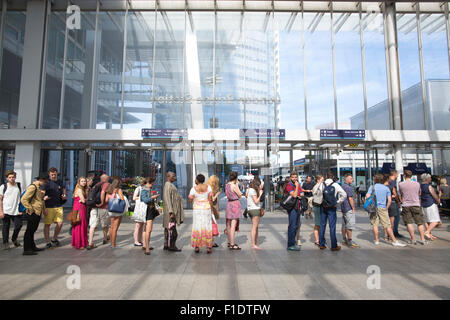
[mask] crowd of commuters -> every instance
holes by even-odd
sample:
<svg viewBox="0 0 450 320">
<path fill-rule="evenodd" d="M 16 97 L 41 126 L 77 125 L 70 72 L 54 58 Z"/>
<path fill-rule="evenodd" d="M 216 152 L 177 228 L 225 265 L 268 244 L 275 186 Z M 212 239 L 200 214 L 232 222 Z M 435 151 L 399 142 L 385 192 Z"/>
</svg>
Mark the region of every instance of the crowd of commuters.
<svg viewBox="0 0 450 320">
<path fill-rule="evenodd" d="M 284 197 L 294 199 L 292 206 L 288 210 L 287 251 L 299 251 L 302 244 L 300 238 L 301 217 L 314 219 L 313 237 L 315 245 L 322 250 L 328 248 L 325 236 L 327 224 L 329 229 L 331 251 L 340 251 L 336 235 L 337 209 L 342 212 L 342 244 L 352 248 L 360 248 L 353 238 L 356 222 L 356 205 L 373 197 L 376 209 L 368 215 L 374 236 L 374 244 L 379 245 L 378 224 L 382 225 L 384 232 L 384 240 L 394 246 L 403 247 L 407 245 L 398 240 L 401 236 L 397 230 L 401 216 L 410 236 L 409 244 L 425 244 L 436 239 L 432 232 L 441 223 L 438 206 L 443 198 L 448 197 L 450 190 L 444 177 L 437 192 L 431 185 L 431 175 L 425 173 L 420 176 L 421 184 L 412 180 L 412 172 L 405 169 L 404 180 L 397 185 L 398 173 L 392 169 L 389 175 L 376 174 L 372 185 L 366 190 L 364 184 L 359 184 L 355 191 L 353 187 L 354 177 L 346 173 L 342 185 L 337 182 L 332 172 L 328 172 L 325 177 L 319 174 L 314 179 L 309 175 L 301 186 L 297 172 L 291 172 L 289 177 L 281 184 L 277 185 Z M 3 221 L 2 235 L 4 249 L 10 249 L 9 236 L 11 222 L 14 226 L 11 242 L 16 247 L 22 247 L 18 237 L 24 220 L 27 224 L 23 242 L 23 255 L 35 255 L 40 251 L 60 246 L 58 238 L 63 225 L 63 206 L 67 199 L 66 187 L 58 178 L 58 171 L 54 167 L 36 177 L 34 182 L 22 191 L 22 186 L 16 180 L 16 173 L 10 169 L 6 174 L 6 182 L 0 186 L 0 217 Z M 112 249 L 118 249 L 117 236 L 123 215 L 128 211 L 129 203 L 121 187 L 121 180 L 104 174 L 99 177 L 78 177 L 73 193 L 73 209 L 70 214 L 71 224 L 72 248 L 95 250 L 94 237 L 95 231 L 100 225 L 103 235 L 103 245 L 109 242 Z M 243 188 L 239 184 L 237 172 L 232 171 L 224 188 L 226 199 L 226 228 L 224 232 L 228 238 L 228 249 L 241 250 L 235 240 L 243 210 L 251 219 L 251 249 L 261 250 L 258 241 L 259 226 L 264 213 L 264 184 L 257 175 Z M 195 180 L 195 186 L 190 190 L 188 198 L 193 207 L 192 215 L 193 219 L 190 244 L 197 254 L 203 246 L 210 255 L 213 247 L 218 247 L 213 238 L 219 235 L 217 224 L 219 217 L 219 197 L 222 192 L 217 175 L 207 178 L 200 173 Z M 135 203 L 133 217 L 135 224 L 133 236 L 134 246 L 141 247 L 147 256 L 154 249 L 150 244 L 153 220 L 161 214 L 157 203 L 160 196 L 154 189 L 155 178 L 145 178 L 135 190 L 132 198 Z M 182 199 L 175 184 L 177 174 L 168 171 L 163 189 L 163 205 L 164 250 L 176 252 L 182 251 L 176 245 L 178 236 L 177 227 L 185 221 Z M 38 248 L 33 238 L 43 215 L 45 248 Z M 420 240 L 416 240 L 414 225 L 417 225 Z M 246 197 L 246 208 L 242 208 L 240 199 Z M 50 229 L 54 224 L 54 233 L 50 238 Z"/>
</svg>

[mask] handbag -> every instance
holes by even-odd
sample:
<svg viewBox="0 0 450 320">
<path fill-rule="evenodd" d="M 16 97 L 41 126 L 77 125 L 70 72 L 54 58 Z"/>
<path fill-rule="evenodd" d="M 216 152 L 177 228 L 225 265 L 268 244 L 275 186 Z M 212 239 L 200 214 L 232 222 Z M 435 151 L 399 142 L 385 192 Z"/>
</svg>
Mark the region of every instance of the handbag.
<svg viewBox="0 0 450 320">
<path fill-rule="evenodd" d="M 72 210 L 66 217 L 66 219 L 71 222 L 72 226 L 80 222 L 81 221 L 80 217 L 79 210 Z"/>
<path fill-rule="evenodd" d="M 292 197 L 289 193 L 287 193 L 283 196 L 280 206 L 288 211 L 290 211 L 295 208 L 295 207 L 297 203 L 297 198 Z"/>
<path fill-rule="evenodd" d="M 116 197 L 117 193 L 114 197 L 115 198 L 110 198 L 108 202 L 108 210 L 109 212 L 118 213 L 124 213 L 126 204 L 125 200 L 121 200 L 120 198 Z"/>
<path fill-rule="evenodd" d="M 218 226 L 215 219 L 214 215 L 212 215 L 212 235 L 215 236 L 219 236 L 219 231 Z"/>
</svg>

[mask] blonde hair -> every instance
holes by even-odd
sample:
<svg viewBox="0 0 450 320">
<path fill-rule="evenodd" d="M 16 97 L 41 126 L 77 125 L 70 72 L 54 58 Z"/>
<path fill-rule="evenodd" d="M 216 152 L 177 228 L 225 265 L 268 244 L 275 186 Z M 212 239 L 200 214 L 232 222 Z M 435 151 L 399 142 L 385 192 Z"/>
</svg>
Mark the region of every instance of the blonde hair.
<svg viewBox="0 0 450 320">
<path fill-rule="evenodd" d="M 78 177 L 77 183 L 74 189 L 73 194 L 75 195 L 77 191 L 77 189 L 80 189 L 82 192 L 84 197 L 86 197 L 87 193 L 87 189 L 88 189 L 87 185 L 87 181 L 88 181 L 86 177 L 80 177 L 79 179 Z M 86 181 L 86 186 L 82 187 L 80 184 L 80 181 L 83 179 L 87 180 Z"/>
<path fill-rule="evenodd" d="M 440 181 L 441 184 L 447 184 L 447 179 L 445 178 L 441 178 Z"/>
<path fill-rule="evenodd" d="M 214 193 L 216 193 L 219 189 L 219 178 L 215 175 L 211 175 L 213 176 L 210 176 L 207 182 L 207 185 L 209 185 Z"/>
</svg>

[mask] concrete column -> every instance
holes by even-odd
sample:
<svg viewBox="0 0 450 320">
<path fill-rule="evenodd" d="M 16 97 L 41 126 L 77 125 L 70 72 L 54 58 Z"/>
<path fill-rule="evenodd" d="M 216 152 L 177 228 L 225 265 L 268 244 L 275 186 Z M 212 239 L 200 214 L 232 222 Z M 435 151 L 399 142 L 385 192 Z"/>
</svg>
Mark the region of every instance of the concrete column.
<svg viewBox="0 0 450 320">
<path fill-rule="evenodd" d="M 39 115 L 39 99 L 41 79 L 41 69 L 43 61 L 44 31 L 45 30 L 46 8 L 47 1 L 28 1 L 27 6 L 24 44 L 23 55 L 21 83 L 19 99 L 18 122 L 17 128 L 36 129 Z"/>
<path fill-rule="evenodd" d="M 396 144 L 395 146 L 394 144 L 394 150 L 395 168 L 399 174 L 399 178 L 397 179 L 400 179 L 400 177 L 403 173 L 403 160 L 402 149 L 400 144 Z"/>
<path fill-rule="evenodd" d="M 351 156 L 352 170 L 352 175 L 354 179 L 356 185 L 356 175 L 355 160 L 354 156 L 355 155 Z"/>
<path fill-rule="evenodd" d="M 24 45 L 23 55 L 21 83 L 19 99 L 18 120 L 18 128 L 36 129 L 38 127 L 39 105 L 39 99 L 41 79 L 41 68 L 43 61 L 44 31 L 45 30 L 46 8 L 47 1 L 28 1 L 27 6 Z M 17 142 L 15 148 L 15 156 L 14 169 L 17 173 L 18 180 L 24 186 L 28 186 L 39 173 L 40 165 L 40 142 Z"/>
<path fill-rule="evenodd" d="M 293 149 L 290 149 L 289 154 L 289 169 L 291 173 L 293 170 L 294 165 L 293 162 L 294 161 L 293 158 Z"/>
<path fill-rule="evenodd" d="M 41 152 L 40 142 L 16 142 L 15 154 L 14 171 L 17 172 L 17 181 L 21 183 L 24 187 L 32 183 L 35 177 L 39 174 L 40 164 L 40 150 Z"/>
<path fill-rule="evenodd" d="M 386 2 L 385 13 L 385 32 L 387 47 L 388 76 L 390 80 L 389 82 L 391 94 L 391 104 L 393 119 L 393 130 L 403 130 L 402 121 L 401 96 L 401 92 L 399 70 L 396 30 L 395 2 Z"/>
</svg>

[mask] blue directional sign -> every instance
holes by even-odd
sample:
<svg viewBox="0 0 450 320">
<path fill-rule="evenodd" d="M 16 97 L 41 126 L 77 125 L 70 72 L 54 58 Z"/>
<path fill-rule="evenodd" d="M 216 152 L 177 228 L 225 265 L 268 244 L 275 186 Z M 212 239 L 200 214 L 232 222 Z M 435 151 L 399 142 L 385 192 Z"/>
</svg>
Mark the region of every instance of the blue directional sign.
<svg viewBox="0 0 450 320">
<path fill-rule="evenodd" d="M 320 132 L 320 139 L 324 139 L 337 140 L 341 139 L 356 140 L 365 140 L 365 130 L 347 130 L 327 129 L 321 129 Z"/>
<path fill-rule="evenodd" d="M 188 134 L 186 129 L 163 129 L 143 128 L 141 131 L 141 135 L 143 139 L 162 139 L 181 138 L 187 138 Z"/>
<path fill-rule="evenodd" d="M 294 166 L 302 165 L 306 163 L 306 159 L 304 158 L 300 158 L 302 159 L 298 159 L 294 161 Z"/>
</svg>

